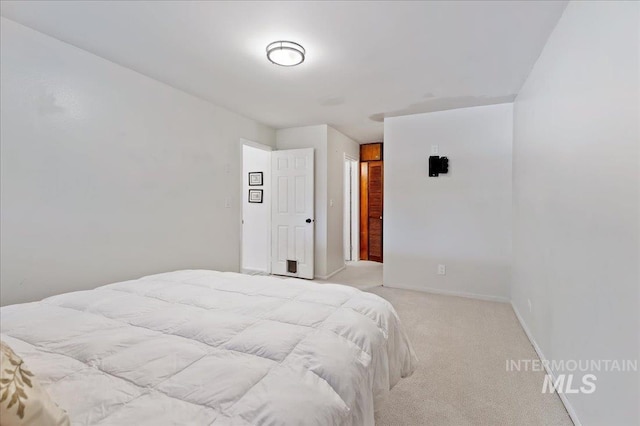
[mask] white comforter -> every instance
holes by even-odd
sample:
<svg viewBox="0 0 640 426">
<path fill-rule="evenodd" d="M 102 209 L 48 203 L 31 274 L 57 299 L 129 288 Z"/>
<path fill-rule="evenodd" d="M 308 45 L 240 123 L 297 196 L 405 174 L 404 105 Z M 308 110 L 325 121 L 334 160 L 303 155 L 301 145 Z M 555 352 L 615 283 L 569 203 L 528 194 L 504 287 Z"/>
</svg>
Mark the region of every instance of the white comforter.
<svg viewBox="0 0 640 426">
<path fill-rule="evenodd" d="M 258 277 L 210 271 L 178 271 L 52 297 L 39 302 L 4 307 L 0 310 L 2 338 L 22 357 L 56 402 L 68 411 L 73 424 L 134 425 L 190 424 L 197 425 L 370 425 L 374 423 L 374 408 L 397 381 L 413 372 L 416 358 L 392 305 L 380 297 L 341 285 L 309 283 L 301 280 Z"/>
</svg>

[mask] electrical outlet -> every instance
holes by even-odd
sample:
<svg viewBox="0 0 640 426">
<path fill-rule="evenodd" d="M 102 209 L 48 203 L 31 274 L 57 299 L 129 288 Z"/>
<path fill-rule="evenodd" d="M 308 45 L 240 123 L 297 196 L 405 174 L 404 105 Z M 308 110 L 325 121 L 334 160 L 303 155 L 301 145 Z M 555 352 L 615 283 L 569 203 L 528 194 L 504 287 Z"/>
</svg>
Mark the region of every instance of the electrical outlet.
<svg viewBox="0 0 640 426">
<path fill-rule="evenodd" d="M 530 299 L 528 299 L 528 302 L 529 312 L 532 312 L 532 304 Z"/>
<path fill-rule="evenodd" d="M 439 153 L 439 146 L 437 145 L 431 145 L 431 155 L 438 155 Z"/>
<path fill-rule="evenodd" d="M 444 264 L 440 264 L 438 265 L 438 269 L 437 271 L 438 275 L 446 275 L 446 266 Z"/>
<path fill-rule="evenodd" d="M 226 197 L 228 198 L 225 198 L 224 203 L 224 207 L 227 208 L 231 208 L 231 202 L 230 198 Z"/>
</svg>

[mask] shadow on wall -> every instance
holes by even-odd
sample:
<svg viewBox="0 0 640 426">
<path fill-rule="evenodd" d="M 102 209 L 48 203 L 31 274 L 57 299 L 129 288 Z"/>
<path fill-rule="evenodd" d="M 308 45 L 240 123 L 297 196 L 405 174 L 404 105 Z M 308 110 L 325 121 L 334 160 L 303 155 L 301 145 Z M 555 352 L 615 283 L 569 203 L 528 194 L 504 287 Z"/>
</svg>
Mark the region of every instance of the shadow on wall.
<svg viewBox="0 0 640 426">
<path fill-rule="evenodd" d="M 484 96 L 470 96 L 448 97 L 438 98 L 434 97 L 421 102 L 411 104 L 405 108 L 385 113 L 377 113 L 369 116 L 370 121 L 383 122 L 385 117 L 392 117 L 417 114 L 478 106 L 492 105 L 496 104 L 509 103 L 514 101 L 516 94 L 507 95 L 494 97 Z M 429 97 L 434 96 L 430 93 L 426 93 L 424 97 Z"/>
</svg>

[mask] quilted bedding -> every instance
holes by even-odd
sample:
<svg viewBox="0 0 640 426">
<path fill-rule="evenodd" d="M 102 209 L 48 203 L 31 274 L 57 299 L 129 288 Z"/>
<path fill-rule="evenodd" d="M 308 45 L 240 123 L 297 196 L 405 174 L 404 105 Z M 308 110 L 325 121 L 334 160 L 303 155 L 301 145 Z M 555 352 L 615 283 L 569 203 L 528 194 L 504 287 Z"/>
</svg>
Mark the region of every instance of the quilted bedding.
<svg viewBox="0 0 640 426">
<path fill-rule="evenodd" d="M 171 424 L 216 425 L 367 425 L 374 424 L 374 409 L 393 385 L 413 372 L 416 358 L 393 307 L 381 297 L 342 285 L 310 283 L 302 280 L 252 276 L 211 271 L 192 270 L 160 274 L 104 286 L 93 290 L 63 294 L 32 303 L 8 306 L 0 309 L 2 338 L 22 357 L 57 403 L 68 411 L 74 425 L 156 425 Z"/>
</svg>

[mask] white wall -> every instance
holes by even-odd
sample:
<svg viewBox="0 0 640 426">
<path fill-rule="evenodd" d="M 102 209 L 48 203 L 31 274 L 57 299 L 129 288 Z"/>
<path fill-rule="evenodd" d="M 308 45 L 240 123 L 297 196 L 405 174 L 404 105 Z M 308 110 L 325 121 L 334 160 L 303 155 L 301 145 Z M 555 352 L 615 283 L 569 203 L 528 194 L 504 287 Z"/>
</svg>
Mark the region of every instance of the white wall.
<svg viewBox="0 0 640 426">
<path fill-rule="evenodd" d="M 2 18 L 1 23 L 1 230 L 1 293 L 2 305 L 33 300 L 57 293 L 87 288 L 147 274 L 184 268 L 239 269 L 240 159 L 238 144 L 241 137 L 271 145 L 276 141 L 274 130 L 52 38 Z M 231 208 L 224 208 L 226 197 L 231 201 Z"/>
<path fill-rule="evenodd" d="M 639 359 L 639 298 L 640 294 L 639 207 L 640 92 L 639 47 L 640 9 L 638 2 L 572 2 L 568 6 L 515 102 L 514 175 L 514 251 L 513 302 L 545 357 L 552 360 L 603 360 Z M 570 409 L 584 425 L 639 425 L 639 378 L 637 373 L 597 373 L 597 389 L 592 395 L 568 394 Z M 533 306 L 529 312 L 528 299 Z"/>
<path fill-rule="evenodd" d="M 243 171 L 242 175 L 243 189 L 242 201 L 243 211 L 242 252 L 242 269 L 247 272 L 270 272 L 271 232 L 271 155 L 270 151 L 247 145 L 243 145 Z M 248 176 L 249 172 L 263 172 L 263 186 L 249 186 Z M 258 189 L 263 191 L 263 203 L 248 203 L 249 189 Z"/>
<path fill-rule="evenodd" d="M 384 154 L 385 169 L 384 194 L 384 286 L 390 286 L 508 300 L 511 256 L 511 202 L 512 104 L 500 104 L 385 119 Z M 428 177 L 428 161 L 433 143 L 439 145 L 439 155 L 448 157 L 450 161 L 450 174 Z M 437 264 L 446 265 L 446 275 L 437 275 Z"/>
<path fill-rule="evenodd" d="M 344 179 L 345 171 L 345 154 L 355 159 L 359 159 L 359 144 L 335 129 L 328 127 L 328 161 L 327 165 L 328 185 L 328 194 L 329 204 L 327 217 L 328 221 L 327 262 L 327 275 L 334 273 L 345 267 L 344 239 L 345 185 Z"/>
</svg>

